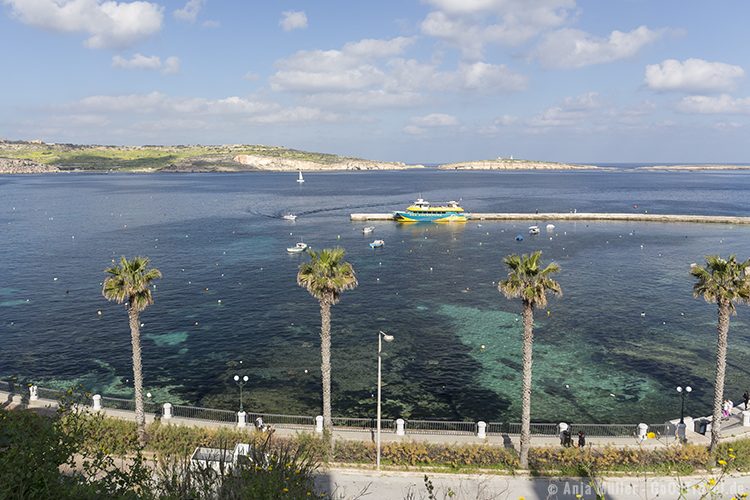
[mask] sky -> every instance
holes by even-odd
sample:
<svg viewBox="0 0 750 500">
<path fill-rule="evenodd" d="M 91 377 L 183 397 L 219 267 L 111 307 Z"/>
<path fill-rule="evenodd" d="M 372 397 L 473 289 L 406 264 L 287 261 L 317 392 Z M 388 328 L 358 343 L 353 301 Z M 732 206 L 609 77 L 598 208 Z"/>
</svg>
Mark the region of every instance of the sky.
<svg viewBox="0 0 750 500">
<path fill-rule="evenodd" d="M 750 162 L 750 49 L 750 3 L 746 0 L 503 0 L 242 0 L 0 0 L 0 89 L 0 138 L 87 144 L 262 144 L 407 163 L 435 163 L 508 157 L 567 162 Z"/>
</svg>

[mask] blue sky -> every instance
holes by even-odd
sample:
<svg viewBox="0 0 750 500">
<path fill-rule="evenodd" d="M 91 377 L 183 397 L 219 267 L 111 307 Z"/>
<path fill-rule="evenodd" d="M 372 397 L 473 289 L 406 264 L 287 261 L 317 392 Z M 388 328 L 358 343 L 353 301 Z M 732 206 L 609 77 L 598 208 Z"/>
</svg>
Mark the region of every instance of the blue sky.
<svg viewBox="0 0 750 500">
<path fill-rule="evenodd" d="M 575 162 L 748 162 L 750 31 L 750 3 L 745 0 L 528 0 L 272 1 L 188 0 L 162 1 L 44 0 L 0 0 L 0 63 L 4 69 L 0 97 L 0 138 L 82 143 L 117 144 L 269 144 L 385 160 L 412 162 L 442 162 L 503 156 Z"/>
</svg>

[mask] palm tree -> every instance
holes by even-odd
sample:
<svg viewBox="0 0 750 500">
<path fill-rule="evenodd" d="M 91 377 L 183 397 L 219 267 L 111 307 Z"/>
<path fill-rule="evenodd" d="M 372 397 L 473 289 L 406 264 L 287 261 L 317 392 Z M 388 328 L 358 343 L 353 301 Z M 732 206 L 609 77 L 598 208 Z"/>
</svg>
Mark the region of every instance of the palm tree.
<svg viewBox="0 0 750 500">
<path fill-rule="evenodd" d="M 551 292 L 557 295 L 562 295 L 561 285 L 549 277 L 560 270 L 559 266 L 553 263 L 542 269 L 540 262 L 542 251 L 537 251 L 529 255 L 524 254 L 520 256 L 513 254 L 505 257 L 504 262 L 509 269 L 507 279 L 499 282 L 498 290 L 509 299 L 521 297 L 523 306 L 523 323 L 524 327 L 523 342 L 522 418 L 520 445 L 520 463 L 523 468 L 528 468 L 528 456 L 530 440 L 530 427 L 532 364 L 533 334 L 533 311 L 535 307 L 545 307 L 547 303 L 547 291 Z"/>
<path fill-rule="evenodd" d="M 135 408 L 138 438 L 139 442 L 144 445 L 146 439 L 144 409 L 142 389 L 142 374 L 139 314 L 154 302 L 150 287 L 151 282 L 162 277 L 161 272 L 157 269 L 147 269 L 149 258 L 138 256 L 129 261 L 123 256 L 120 260 L 120 264 L 110 267 L 104 271 L 110 275 L 103 283 L 102 295 L 107 299 L 122 304 L 124 303 L 128 313 L 131 335 L 133 366 L 133 375 L 135 398 Z"/>
<path fill-rule="evenodd" d="M 339 302 L 341 293 L 356 287 L 358 283 L 354 270 L 351 264 L 343 260 L 345 253 L 343 249 L 338 247 L 331 249 L 323 249 L 319 252 L 308 250 L 310 261 L 301 264 L 297 277 L 297 284 L 305 289 L 315 298 L 319 301 L 321 318 L 321 369 L 322 377 L 324 426 L 328 430 L 332 430 L 331 401 L 331 366 L 330 355 L 331 335 L 330 331 L 331 319 L 330 307 Z"/>
<path fill-rule="evenodd" d="M 716 354 L 716 367 L 710 449 L 712 456 L 718 444 L 721 422 L 721 415 L 723 399 L 729 326 L 729 318 L 731 314 L 735 314 L 735 303 L 749 303 L 750 296 L 750 259 L 744 262 L 737 262 L 735 255 L 730 255 L 728 259 L 724 259 L 718 256 L 706 256 L 706 267 L 692 264 L 690 272 L 697 280 L 693 287 L 693 294 L 695 298 L 703 297 L 708 303 L 718 303 L 717 341 Z"/>
</svg>

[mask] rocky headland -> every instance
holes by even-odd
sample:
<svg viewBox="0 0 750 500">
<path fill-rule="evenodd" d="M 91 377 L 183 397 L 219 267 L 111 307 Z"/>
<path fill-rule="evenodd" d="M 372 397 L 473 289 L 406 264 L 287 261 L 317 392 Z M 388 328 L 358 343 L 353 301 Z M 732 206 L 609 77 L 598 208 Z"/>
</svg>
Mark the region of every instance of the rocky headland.
<svg viewBox="0 0 750 500">
<path fill-rule="evenodd" d="M 601 167 L 551 162 L 534 161 L 518 159 L 498 159 L 494 160 L 487 160 L 460 162 L 441 165 L 437 168 L 445 170 L 609 170 Z"/>
<path fill-rule="evenodd" d="M 289 158 L 284 158 L 253 155 L 237 155 L 232 159 L 236 162 L 259 170 L 282 171 L 310 171 L 333 170 L 400 170 L 418 168 L 424 168 L 423 165 L 408 165 L 398 162 L 382 162 L 351 158 L 341 158 L 334 161 L 323 163 L 309 160 Z"/>
<path fill-rule="evenodd" d="M 58 168 L 54 166 L 41 164 L 31 160 L 12 158 L 4 158 L 0 157 L 0 174 L 38 174 L 55 172 L 59 172 Z"/>
<path fill-rule="evenodd" d="M 727 171 L 750 170 L 750 165 L 733 165 L 711 164 L 703 164 L 699 165 L 676 165 L 662 166 L 658 165 L 654 166 L 638 167 L 637 170 L 656 171 L 679 171 L 683 172 L 690 171 Z"/>
</svg>

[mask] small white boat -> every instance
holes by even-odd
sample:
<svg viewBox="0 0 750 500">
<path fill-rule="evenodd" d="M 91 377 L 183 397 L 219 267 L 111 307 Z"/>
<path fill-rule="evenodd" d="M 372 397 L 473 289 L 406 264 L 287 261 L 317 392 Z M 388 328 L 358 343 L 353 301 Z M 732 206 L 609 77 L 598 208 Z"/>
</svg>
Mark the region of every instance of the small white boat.
<svg viewBox="0 0 750 500">
<path fill-rule="evenodd" d="M 368 245 L 372 248 L 376 248 L 383 247 L 385 242 L 381 239 L 377 239 L 379 240 L 375 240 Z"/>
<path fill-rule="evenodd" d="M 555 227 L 555 225 L 550 223 L 546 225 L 546 229 L 549 233 L 550 232 L 554 231 Z"/>
<path fill-rule="evenodd" d="M 528 230 L 529 234 L 534 235 L 539 234 L 540 232 L 539 226 L 535 225 L 531 225 L 533 226 L 529 226 Z"/>
<path fill-rule="evenodd" d="M 305 181 L 302 174 L 301 170 L 300 169 L 298 177 L 297 182 L 301 184 L 302 183 L 306 182 Z"/>
<path fill-rule="evenodd" d="M 285 220 L 291 221 L 295 221 L 297 217 L 297 215 L 291 214 L 286 214 L 288 215 L 284 215 L 281 217 Z"/>
<path fill-rule="evenodd" d="M 362 229 L 363 234 L 367 234 L 372 233 L 375 229 L 375 227 L 373 226 L 367 226 Z"/>
<path fill-rule="evenodd" d="M 287 248 L 287 252 L 292 253 L 300 253 L 305 251 L 308 247 L 307 243 L 301 242 L 297 242 L 294 247 L 289 247 Z"/>
</svg>

